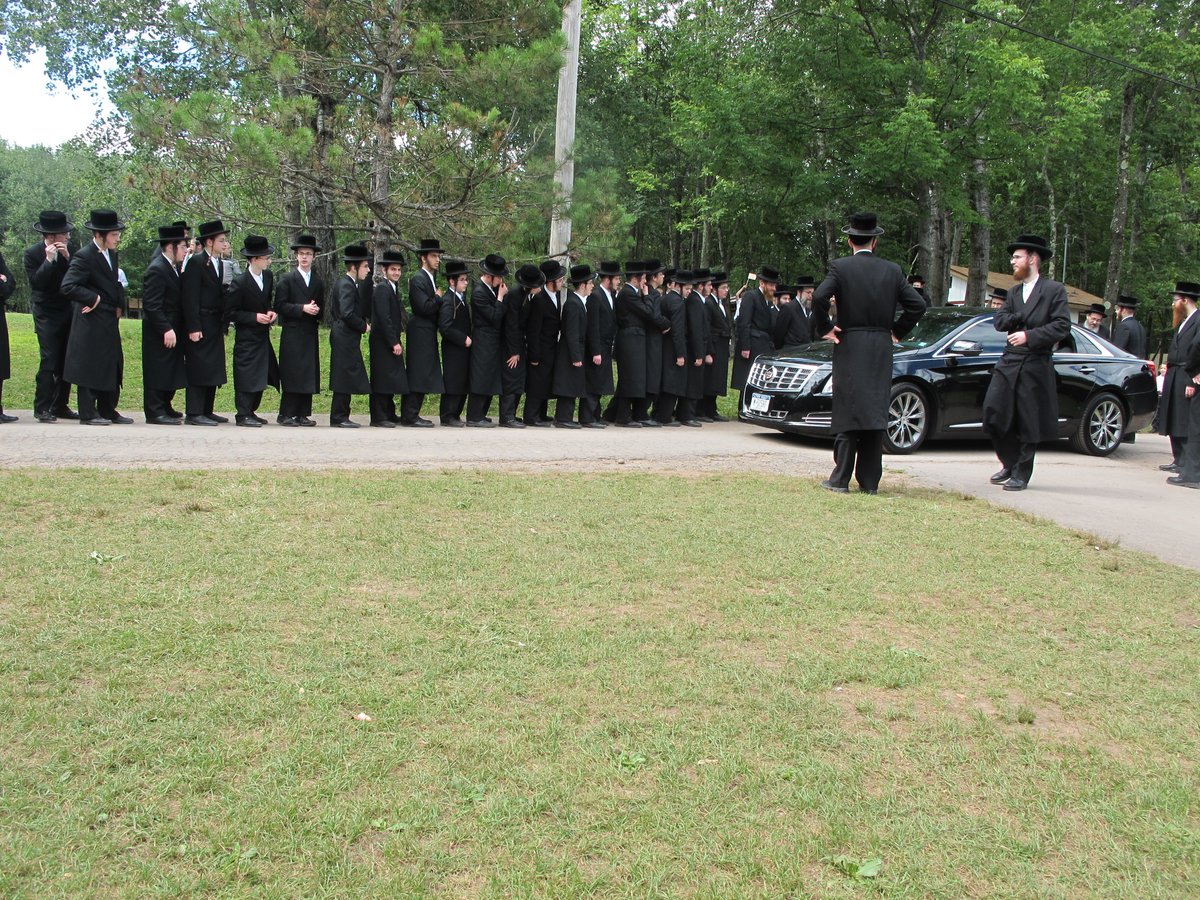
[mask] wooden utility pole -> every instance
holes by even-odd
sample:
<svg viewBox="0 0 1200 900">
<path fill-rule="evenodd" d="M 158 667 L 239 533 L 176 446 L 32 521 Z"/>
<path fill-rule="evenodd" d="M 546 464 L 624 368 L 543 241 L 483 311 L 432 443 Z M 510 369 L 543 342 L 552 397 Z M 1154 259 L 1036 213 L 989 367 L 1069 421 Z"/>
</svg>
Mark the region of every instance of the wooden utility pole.
<svg viewBox="0 0 1200 900">
<path fill-rule="evenodd" d="M 570 246 L 572 225 L 570 211 L 574 177 L 574 147 L 576 102 L 578 79 L 579 47 L 581 16 L 581 0 L 569 0 L 564 7 L 562 29 L 565 40 L 564 63 L 560 73 L 556 118 L 555 175 L 556 197 L 552 216 L 549 252 L 551 258 L 564 256 Z"/>
</svg>

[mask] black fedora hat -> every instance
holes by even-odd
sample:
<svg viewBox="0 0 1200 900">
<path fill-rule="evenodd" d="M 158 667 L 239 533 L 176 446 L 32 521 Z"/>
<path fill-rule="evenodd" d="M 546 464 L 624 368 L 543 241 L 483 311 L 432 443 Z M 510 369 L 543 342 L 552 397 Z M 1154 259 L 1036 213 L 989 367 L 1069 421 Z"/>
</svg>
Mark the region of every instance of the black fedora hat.
<svg viewBox="0 0 1200 900">
<path fill-rule="evenodd" d="M 386 268 L 387 266 L 394 265 L 405 266 L 405 259 L 404 255 L 401 251 L 388 249 L 383 252 L 379 261 L 379 265 Z"/>
<path fill-rule="evenodd" d="M 584 264 L 575 265 L 570 268 L 569 280 L 572 285 L 578 285 L 592 280 L 594 273 L 590 265 Z"/>
<path fill-rule="evenodd" d="M 869 237 L 878 236 L 884 234 L 884 229 L 878 227 L 876 214 L 871 212 L 858 212 L 850 214 L 849 223 L 840 230 L 850 236 Z"/>
<path fill-rule="evenodd" d="M 36 231 L 45 234 L 61 234 L 68 233 L 74 228 L 63 212 L 56 210 L 44 210 L 39 213 L 39 221 L 33 226 Z"/>
<path fill-rule="evenodd" d="M 190 229 L 190 227 L 186 221 L 181 219 L 182 220 L 176 220 L 170 224 L 174 226 L 182 228 L 186 231 Z"/>
<path fill-rule="evenodd" d="M 83 225 L 88 231 L 101 232 L 124 231 L 126 227 L 125 223 L 120 221 L 117 213 L 110 209 L 97 209 L 90 212 L 89 220 Z"/>
<path fill-rule="evenodd" d="M 792 285 L 780 284 L 776 288 L 776 296 L 794 296 L 796 291 Z"/>
<path fill-rule="evenodd" d="M 372 256 L 364 244 L 350 244 L 345 247 L 342 252 L 343 262 L 348 264 L 353 263 L 372 262 Z"/>
<path fill-rule="evenodd" d="M 1134 309 L 1138 306 L 1139 302 L 1137 297 L 1126 295 L 1120 295 L 1116 304 L 1118 308 L 1122 307 L 1130 309 Z"/>
<path fill-rule="evenodd" d="M 681 285 L 691 285 L 695 283 L 695 278 L 693 270 L 678 269 L 675 273 L 673 279 L 674 282 Z"/>
<path fill-rule="evenodd" d="M 539 269 L 543 274 L 547 282 L 559 280 L 567 274 L 566 270 L 558 260 L 552 259 L 544 262 L 539 265 Z"/>
<path fill-rule="evenodd" d="M 729 282 L 728 274 L 723 271 L 718 271 L 712 274 L 712 283 L 714 288 L 724 284 L 728 284 Z"/>
<path fill-rule="evenodd" d="M 444 269 L 445 276 L 448 280 L 452 280 L 461 276 L 468 274 L 468 268 L 466 262 L 459 260 L 455 260 L 447 263 Z"/>
<path fill-rule="evenodd" d="M 597 273 L 598 278 L 615 277 L 621 275 L 621 264 L 617 261 L 602 261 L 598 264 Z"/>
<path fill-rule="evenodd" d="M 301 249 L 309 249 L 316 253 L 320 253 L 320 248 L 317 244 L 315 236 L 310 234 L 301 234 L 296 236 L 288 248 L 294 251 Z"/>
<path fill-rule="evenodd" d="M 1088 314 L 1098 314 L 1102 316 L 1106 315 L 1107 311 L 1103 303 L 1091 303 L 1085 312 Z"/>
<path fill-rule="evenodd" d="M 422 239 L 417 250 L 418 256 L 423 256 L 428 253 L 434 252 L 443 253 L 440 243 L 437 239 Z"/>
<path fill-rule="evenodd" d="M 665 268 L 660 259 L 650 259 L 645 261 L 644 260 L 645 270 L 645 274 L 654 275 L 664 272 Z"/>
<path fill-rule="evenodd" d="M 505 258 L 497 254 L 488 254 L 480 262 L 479 266 L 481 271 L 485 274 L 496 277 L 504 277 L 508 276 L 509 272 Z"/>
<path fill-rule="evenodd" d="M 1184 281 L 1178 281 L 1172 294 L 1195 298 L 1200 297 L 1200 284 Z"/>
<path fill-rule="evenodd" d="M 781 280 L 781 276 L 778 270 L 770 266 L 763 266 L 759 269 L 758 276 L 759 282 L 768 282 L 778 285 Z"/>
<path fill-rule="evenodd" d="M 647 270 L 645 261 L 641 260 L 628 260 L 625 264 L 625 273 L 627 277 L 634 277 L 646 274 Z"/>
<path fill-rule="evenodd" d="M 700 284 L 706 283 L 712 281 L 712 274 L 710 268 L 706 267 L 695 269 L 694 273 L 695 283 Z"/>
<path fill-rule="evenodd" d="M 258 257 L 267 257 L 275 255 L 275 248 L 270 245 L 268 240 L 265 236 L 249 234 L 244 238 L 243 246 L 240 251 L 241 255 L 248 259 Z"/>
<path fill-rule="evenodd" d="M 218 236 L 222 234 L 228 234 L 228 230 L 223 224 L 222 220 L 213 220 L 213 221 L 202 223 L 198 228 L 196 237 L 201 241 Z"/>
<path fill-rule="evenodd" d="M 1044 237 L 1031 234 L 1020 234 L 1016 240 L 1008 245 L 1006 251 L 1010 254 L 1019 249 L 1036 252 L 1043 261 L 1051 260 L 1053 253 Z"/>
<path fill-rule="evenodd" d="M 677 269 L 673 267 L 668 267 L 663 270 L 666 283 L 677 283 Z"/>
<path fill-rule="evenodd" d="M 795 286 L 796 290 L 800 290 L 808 288 L 816 288 L 816 283 L 812 275 L 800 275 Z"/>
<path fill-rule="evenodd" d="M 914 285 L 918 283 L 924 284 L 926 280 L 923 276 L 916 274 L 912 274 L 907 277 L 907 281 L 910 285 Z"/>
<path fill-rule="evenodd" d="M 173 243 L 186 240 L 186 228 L 177 224 L 157 227 L 158 235 L 158 242 L 162 245 Z"/>
<path fill-rule="evenodd" d="M 990 296 L 1002 300 L 1007 300 L 1008 292 L 1006 289 L 1000 288 L 993 288 L 990 293 Z"/>
<path fill-rule="evenodd" d="M 545 284 L 546 280 L 545 276 L 538 266 L 531 264 L 526 264 L 521 266 L 516 270 L 515 277 L 519 285 L 528 290 L 535 290 Z"/>
</svg>

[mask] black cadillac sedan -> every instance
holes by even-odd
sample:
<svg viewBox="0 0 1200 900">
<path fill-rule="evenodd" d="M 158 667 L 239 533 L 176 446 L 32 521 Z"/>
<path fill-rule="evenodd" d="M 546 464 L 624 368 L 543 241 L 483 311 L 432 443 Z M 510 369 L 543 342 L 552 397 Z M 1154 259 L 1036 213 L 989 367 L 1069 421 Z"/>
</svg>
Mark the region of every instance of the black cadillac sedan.
<svg viewBox="0 0 1200 900">
<path fill-rule="evenodd" d="M 1006 335 L 995 330 L 992 312 L 963 308 L 929 309 L 912 333 L 895 347 L 888 423 L 884 450 L 895 455 L 915 452 L 926 440 L 984 437 L 981 409 L 993 368 L 1006 345 Z M 1070 335 L 1053 354 L 1058 390 L 1060 437 L 1068 439 L 1078 452 L 1105 457 L 1117 449 L 1126 434 L 1139 430 L 1151 421 L 1157 404 L 1157 388 L 1152 363 L 1131 356 L 1075 324 Z M 790 433 L 819 436 L 830 435 L 834 383 L 832 377 L 832 343 L 823 341 L 791 347 L 755 358 L 741 398 L 740 420 Z"/>
</svg>

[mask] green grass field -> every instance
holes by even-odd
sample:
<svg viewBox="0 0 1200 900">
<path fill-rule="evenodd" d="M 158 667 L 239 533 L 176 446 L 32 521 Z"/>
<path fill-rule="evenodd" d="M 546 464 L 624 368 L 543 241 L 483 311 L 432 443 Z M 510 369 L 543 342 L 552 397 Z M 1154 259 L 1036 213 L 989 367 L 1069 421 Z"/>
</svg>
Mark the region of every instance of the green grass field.
<svg viewBox="0 0 1200 900">
<path fill-rule="evenodd" d="M 566 476 L 8 471 L 0 475 L 0 896 L 131 896 L 1146 897 L 1195 897 L 1200 870 L 1198 780 L 1200 603 L 1195 574 L 975 500 L 901 487 L 886 498 L 834 497 L 808 481 L 771 477 Z"/>
</svg>

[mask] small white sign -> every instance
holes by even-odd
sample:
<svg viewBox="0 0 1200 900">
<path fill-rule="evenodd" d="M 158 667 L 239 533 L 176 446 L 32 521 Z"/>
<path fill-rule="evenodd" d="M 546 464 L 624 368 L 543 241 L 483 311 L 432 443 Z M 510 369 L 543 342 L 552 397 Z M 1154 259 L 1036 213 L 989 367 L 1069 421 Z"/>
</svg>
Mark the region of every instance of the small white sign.
<svg viewBox="0 0 1200 900">
<path fill-rule="evenodd" d="M 754 393 L 751 397 L 749 406 L 751 411 L 760 412 L 768 412 L 770 408 L 770 403 L 771 399 L 769 395 Z"/>
</svg>

